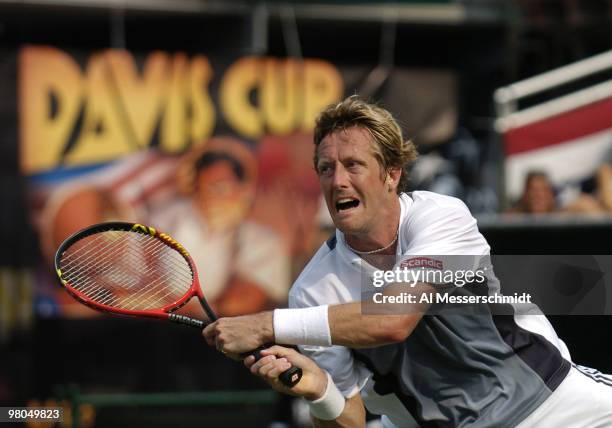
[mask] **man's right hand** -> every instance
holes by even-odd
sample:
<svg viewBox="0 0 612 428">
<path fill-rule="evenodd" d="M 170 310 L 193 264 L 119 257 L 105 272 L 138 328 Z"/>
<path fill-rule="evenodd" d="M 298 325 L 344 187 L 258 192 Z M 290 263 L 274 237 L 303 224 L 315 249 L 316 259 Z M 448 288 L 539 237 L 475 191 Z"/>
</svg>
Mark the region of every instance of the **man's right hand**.
<svg viewBox="0 0 612 428">
<path fill-rule="evenodd" d="M 309 400 L 313 401 L 323 396 L 327 386 L 327 375 L 314 361 L 291 348 L 275 345 L 267 349 L 261 351 L 262 358 L 256 362 L 254 356 L 245 357 L 244 364 L 252 373 L 261 377 L 269 383 L 273 389 L 286 394 L 303 397 Z M 278 378 L 285 371 L 292 367 L 293 365 L 302 369 L 303 373 L 301 380 L 293 387 L 289 388 L 282 384 Z"/>
<path fill-rule="evenodd" d="M 253 351 L 266 343 L 270 343 L 274 341 L 273 319 L 273 311 L 268 311 L 255 314 L 232 317 L 219 318 L 219 319 L 206 326 L 202 333 L 207 343 L 211 346 L 215 346 L 220 352 L 239 355 L 245 353 Z"/>
</svg>

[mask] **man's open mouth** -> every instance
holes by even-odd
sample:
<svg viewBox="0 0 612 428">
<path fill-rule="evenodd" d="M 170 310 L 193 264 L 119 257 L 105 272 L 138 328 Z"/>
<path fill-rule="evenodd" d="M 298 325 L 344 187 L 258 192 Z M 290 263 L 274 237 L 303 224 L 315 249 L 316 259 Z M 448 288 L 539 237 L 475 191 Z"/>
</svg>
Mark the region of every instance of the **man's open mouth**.
<svg viewBox="0 0 612 428">
<path fill-rule="evenodd" d="M 360 201 L 356 199 L 352 198 L 342 198 L 337 201 L 335 205 L 337 211 L 339 212 L 353 208 L 357 207 L 360 203 Z"/>
</svg>

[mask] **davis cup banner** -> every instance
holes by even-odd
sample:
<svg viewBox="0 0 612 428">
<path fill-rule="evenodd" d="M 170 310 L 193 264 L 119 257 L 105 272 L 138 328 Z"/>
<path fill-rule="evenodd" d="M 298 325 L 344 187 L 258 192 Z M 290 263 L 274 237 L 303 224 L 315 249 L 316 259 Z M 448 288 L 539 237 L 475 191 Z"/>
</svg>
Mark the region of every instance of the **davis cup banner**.
<svg viewBox="0 0 612 428">
<path fill-rule="evenodd" d="M 140 59 L 139 65 L 132 53 L 121 50 L 106 50 L 77 58 L 58 48 L 47 46 L 24 46 L 19 53 L 19 110 L 22 172 L 30 175 L 62 167 L 80 166 L 113 160 L 149 147 L 156 147 L 165 153 L 177 153 L 212 136 L 219 127 L 245 138 L 256 139 L 266 134 L 283 135 L 312 129 L 316 114 L 326 105 L 341 98 L 343 94 L 343 81 L 337 69 L 326 61 L 315 59 L 296 60 L 259 57 L 240 57 L 222 71 L 215 69 L 205 55 L 188 56 L 183 53 L 153 52 Z"/>
</svg>

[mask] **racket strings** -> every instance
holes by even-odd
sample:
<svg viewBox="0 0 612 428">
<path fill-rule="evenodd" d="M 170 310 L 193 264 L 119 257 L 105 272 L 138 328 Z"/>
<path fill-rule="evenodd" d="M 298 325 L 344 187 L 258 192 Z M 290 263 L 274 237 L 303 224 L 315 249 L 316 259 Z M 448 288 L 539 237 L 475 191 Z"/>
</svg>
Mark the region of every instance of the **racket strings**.
<svg viewBox="0 0 612 428">
<path fill-rule="evenodd" d="M 122 244 L 118 231 L 108 231 L 106 238 L 110 243 L 106 245 L 101 245 L 99 240 L 94 241 L 83 244 L 80 248 L 82 254 L 78 257 L 72 258 L 71 262 L 73 267 L 63 271 L 66 277 L 72 274 L 71 281 L 80 292 L 87 293 L 98 287 L 98 279 L 97 272 L 106 271 L 108 276 L 114 276 L 117 281 L 123 281 L 123 286 L 127 288 L 130 282 L 132 286 L 137 283 L 137 277 L 126 272 L 121 276 L 119 269 L 113 270 L 117 260 L 110 257 L 99 257 L 106 253 L 116 251 L 118 245 Z M 142 260 L 138 260 L 130 253 L 126 253 L 124 262 L 130 262 L 137 266 L 142 264 Z M 98 295 L 94 294 L 90 297 L 95 299 Z M 101 288 L 100 293 L 105 292 Z M 74 271 L 78 268 L 79 272 Z M 142 249 L 146 251 L 147 247 Z"/>
<path fill-rule="evenodd" d="M 101 261 L 97 258 L 98 254 L 115 250 L 107 245 L 99 248 L 99 251 L 93 252 L 89 249 L 86 253 L 92 261 L 88 263 L 82 257 L 78 258 L 81 263 L 80 268 L 81 273 L 72 278 L 73 282 L 77 284 L 83 284 L 76 287 L 79 291 L 86 292 L 90 291 L 89 287 L 96 287 L 96 278 L 91 272 L 103 270 L 107 270 L 107 275 L 111 277 L 114 276 L 116 281 L 123 283 L 124 288 L 128 288 L 137 284 L 136 278 L 132 273 L 128 273 L 124 267 L 118 267 L 114 264 L 114 260 L 109 258 Z M 167 246 L 159 241 L 134 234 L 137 238 L 141 240 L 142 251 L 137 254 L 147 253 L 154 257 L 158 257 L 160 252 L 164 249 L 168 250 Z M 135 251 L 130 251 L 125 254 L 125 261 L 135 266 L 142 266 L 145 261 L 142 257 L 135 257 Z M 192 280 L 191 272 L 189 269 L 189 275 L 179 272 L 182 278 L 172 278 L 180 281 Z M 153 273 L 157 266 L 153 266 L 148 270 L 142 271 L 140 275 L 145 277 Z M 116 234 L 121 232 L 113 231 L 107 232 L 115 234 L 113 243 L 117 244 L 119 241 Z M 74 273 L 74 270 L 68 269 L 67 274 Z M 81 248 L 85 252 L 85 245 Z M 99 241 L 92 244 L 98 245 Z M 155 246 L 156 250 L 150 248 Z"/>
<path fill-rule="evenodd" d="M 126 305 L 126 309 L 137 309 L 141 306 L 150 306 L 157 307 L 161 303 L 165 301 L 167 297 L 171 296 L 175 291 L 172 287 L 168 287 L 168 283 L 170 280 L 174 281 L 183 273 L 175 270 L 168 270 L 167 272 L 159 276 L 155 276 L 155 280 L 147 288 L 135 293 L 129 298 L 124 301 L 124 305 Z M 190 286 L 192 279 L 191 275 L 188 277 L 182 276 L 181 280 L 187 280 Z M 161 251 L 168 248 L 163 244 L 158 242 L 159 248 Z M 175 252 L 172 256 L 179 257 Z"/>
<path fill-rule="evenodd" d="M 133 274 L 126 271 L 124 267 L 113 265 L 109 267 L 108 263 L 101 268 L 108 269 L 107 275 L 116 281 L 122 283 L 124 288 L 129 289 L 138 285 L 136 277 Z M 187 281 L 192 282 L 191 270 L 189 268 L 189 275 L 185 275 L 183 271 L 168 271 L 163 277 L 159 277 L 159 267 L 152 263 L 149 269 L 143 270 L 139 273 L 140 277 L 148 277 L 153 275 L 160 280 Z M 137 238 L 142 240 L 142 252 L 138 254 L 145 253 L 151 257 L 158 258 L 165 261 L 165 258 L 160 258 L 162 251 L 168 251 L 169 249 L 165 244 L 155 239 L 147 239 L 141 236 Z M 145 260 L 141 257 L 136 257 L 133 251 L 127 253 L 125 262 L 132 266 L 144 266 Z M 83 289 L 79 288 L 79 291 L 89 291 L 86 285 Z M 175 255 L 172 249 L 169 254 Z M 136 293 L 134 298 L 139 298 Z M 179 259 L 181 262 L 181 257 L 176 255 Z M 98 297 L 94 294 L 93 298 Z M 151 292 L 151 289 L 146 290 Z M 94 281 L 90 280 L 90 283 Z"/>
<path fill-rule="evenodd" d="M 110 246 L 123 244 L 119 238 L 121 233 L 130 233 L 119 231 L 106 231 L 105 239 L 109 240 L 107 245 L 100 245 L 100 236 L 93 240 L 82 245 L 79 252 L 78 257 L 69 257 L 74 254 L 68 254 L 65 259 L 66 261 L 62 270 L 63 274 L 70 274 L 77 267 L 81 272 L 81 276 L 86 276 L 88 272 L 86 268 L 95 268 L 106 269 L 114 261 L 109 258 L 106 265 L 98 263 L 98 255 L 115 250 Z M 136 238 L 141 240 L 142 250 L 150 253 L 150 256 L 157 256 L 156 252 L 151 250 L 150 246 L 155 246 L 160 249 L 169 248 L 158 240 L 147 236 L 138 234 L 134 234 Z M 135 263 L 140 264 L 144 261 L 141 259 L 136 260 L 134 256 L 134 252 L 128 252 L 125 256 Z M 91 261 L 84 260 L 86 258 Z"/>
<path fill-rule="evenodd" d="M 64 275 L 72 272 L 76 269 L 82 270 L 82 266 L 87 264 L 87 261 L 95 260 L 95 252 L 103 253 L 109 246 L 114 244 L 117 245 L 120 241 L 117 239 L 111 239 L 116 232 L 114 231 L 109 231 L 104 233 L 96 234 L 94 239 L 89 239 L 85 238 L 77 242 L 70 248 L 71 252 L 65 252 L 62 259 L 62 267 Z M 106 245 L 99 243 L 102 242 L 107 241 Z"/>
<path fill-rule="evenodd" d="M 174 290 L 165 285 L 170 281 L 186 281 L 190 286 L 193 279 L 193 275 L 190 268 L 182 257 L 174 250 L 168 252 L 168 247 L 164 244 L 157 240 L 153 243 L 157 248 L 152 252 L 156 256 L 164 252 L 164 256 L 161 262 L 169 264 L 161 271 L 167 271 L 159 276 L 155 275 L 156 280 L 147 288 L 148 297 L 143 296 L 143 293 L 135 293 L 131 299 L 130 305 L 137 304 L 150 305 L 154 306 L 160 302 L 164 301 Z M 187 264 L 188 271 L 178 270 L 172 268 L 177 262 Z M 153 265 L 150 270 L 146 274 L 151 273 L 158 268 Z M 160 297 L 159 294 L 164 291 L 167 292 Z M 171 269 L 164 269 L 169 267 Z"/>
<path fill-rule="evenodd" d="M 135 291 L 122 301 L 122 308 L 134 310 L 150 307 L 156 307 L 165 306 L 165 302 L 166 298 L 173 298 L 177 299 L 181 296 L 174 296 L 175 288 L 169 285 L 169 281 L 192 282 L 192 277 L 169 270 L 163 274 L 156 271 L 160 270 L 155 266 L 141 272 L 143 277 L 152 277 L 156 279 L 145 288 L 136 288 L 138 283 L 132 276 L 128 276 L 118 268 L 114 266 L 107 271 L 109 277 L 114 281 L 122 284 L 124 288 Z M 95 294 L 89 296 L 100 303 L 110 305 L 116 305 L 118 299 L 112 295 L 108 295 L 102 290 Z M 151 254 L 155 255 L 166 245 L 159 244 L 160 248 Z M 91 284 L 89 288 L 80 289 L 79 291 L 90 291 Z"/>
<path fill-rule="evenodd" d="M 107 288 L 95 290 L 100 278 L 92 283 L 91 279 L 85 288 L 76 288 L 87 294 L 91 299 L 103 304 L 134 310 L 165 306 L 168 302 L 166 298 L 172 301 L 179 299 L 186 289 L 176 289 L 174 283 L 181 282 L 190 284 L 192 277 L 184 274 L 179 278 L 172 270 L 168 270 L 164 273 L 160 272 L 159 266 L 151 265 L 150 269 L 138 272 L 139 280 L 135 280 L 134 270 L 130 267 L 130 272 L 125 272 L 125 266 L 119 266 L 115 265 L 107 269 L 106 274 L 109 279 L 115 283 L 121 284 L 127 293 L 109 293 Z M 124 262 L 132 266 L 142 265 L 142 260 L 129 253 Z M 171 250 L 162 243 L 158 243 L 157 249 L 152 251 L 147 247 L 148 253 L 158 258 L 162 248 L 173 254 Z M 148 287 L 137 287 L 144 278 L 155 278 Z M 179 255 L 179 261 L 185 263 L 181 260 Z"/>
<path fill-rule="evenodd" d="M 60 265 L 63 277 L 67 282 L 69 287 L 73 288 L 97 303 L 122 309 L 137 310 L 158 309 L 173 304 L 188 292 L 193 281 L 193 273 L 187 260 L 177 251 L 155 237 L 134 232 L 109 230 L 86 237 L 72 245 L 62 254 Z"/>
<path fill-rule="evenodd" d="M 124 288 L 129 289 L 137 285 L 139 280 L 131 273 L 126 271 L 124 267 L 116 265 L 109 261 L 104 264 L 97 264 L 91 265 L 92 268 L 99 269 L 105 269 L 108 276 L 113 277 L 116 281 L 121 282 Z M 125 254 L 125 260 L 122 262 L 132 266 L 141 266 L 145 264 L 145 261 L 139 252 L 138 257 L 135 256 L 134 252 L 129 252 Z M 164 245 L 155 240 L 150 239 L 142 243 L 142 249 L 144 253 L 148 253 L 153 257 L 158 257 L 159 250 L 151 250 L 151 246 L 157 244 L 158 249 L 164 246 Z M 146 277 L 150 274 L 154 274 L 155 266 L 147 270 L 140 272 L 138 276 Z M 79 291 L 88 291 L 87 285 L 79 289 Z M 95 286 L 95 278 L 93 278 L 88 281 Z M 86 272 L 84 271 L 81 276 L 86 276 Z"/>
</svg>

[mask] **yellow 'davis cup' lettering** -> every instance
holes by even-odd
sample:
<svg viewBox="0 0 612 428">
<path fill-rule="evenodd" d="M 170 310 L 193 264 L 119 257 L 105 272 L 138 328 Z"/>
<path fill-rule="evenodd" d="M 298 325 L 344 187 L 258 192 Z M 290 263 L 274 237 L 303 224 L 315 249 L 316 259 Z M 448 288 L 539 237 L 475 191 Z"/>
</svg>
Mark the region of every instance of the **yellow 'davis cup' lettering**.
<svg viewBox="0 0 612 428">
<path fill-rule="evenodd" d="M 43 172 L 62 166 L 70 167 L 110 161 L 150 147 L 158 130 L 159 150 L 170 153 L 180 153 L 193 144 L 207 140 L 214 130 L 216 114 L 214 103 L 208 90 L 214 74 L 208 58 L 201 55 L 190 57 L 183 53 L 173 54 L 157 51 L 138 61 L 132 53 L 118 49 L 97 51 L 89 56 L 84 67 L 70 54 L 56 47 L 27 45 L 19 50 L 18 74 L 18 96 L 21 154 L 20 158 L 22 171 L 27 174 Z"/>
<path fill-rule="evenodd" d="M 232 130 L 244 137 L 256 139 L 266 134 L 287 135 L 297 131 L 312 131 L 318 111 L 341 98 L 345 88 L 342 76 L 334 65 L 321 59 L 300 60 L 253 56 L 239 58 L 218 76 L 219 84 L 213 85 L 214 70 L 207 56 L 155 51 L 137 61 L 133 53 L 124 50 L 112 49 L 93 52 L 85 61 L 85 67 L 67 52 L 52 46 L 27 45 L 19 49 L 18 64 L 18 95 L 21 165 L 22 173 L 31 174 L 52 170 L 61 166 L 71 167 L 108 162 L 150 148 L 157 140 L 159 149 L 166 153 L 181 153 L 193 145 L 207 140 L 214 133 L 219 113 Z M 215 103 L 210 91 L 211 86 L 217 87 L 219 107 Z"/>
</svg>

